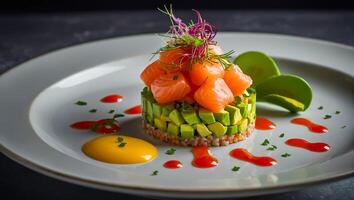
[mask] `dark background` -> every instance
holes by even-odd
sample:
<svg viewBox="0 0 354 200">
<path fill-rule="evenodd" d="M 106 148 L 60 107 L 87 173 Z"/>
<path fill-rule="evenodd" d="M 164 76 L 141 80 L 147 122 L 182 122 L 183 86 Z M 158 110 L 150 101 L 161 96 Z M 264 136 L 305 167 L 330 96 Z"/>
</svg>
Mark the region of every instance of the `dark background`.
<svg viewBox="0 0 354 200">
<path fill-rule="evenodd" d="M 2 0 L 0 6 L 0 11 L 5 12 L 47 12 L 78 11 L 118 10 L 145 9 L 155 9 L 165 4 L 173 4 L 175 9 L 189 9 L 193 8 L 202 9 L 261 9 L 315 9 L 319 10 L 346 9 L 344 10 L 354 9 L 354 0 L 166 0 L 123 0 L 125 1 L 119 0 L 73 0 Z"/>
</svg>

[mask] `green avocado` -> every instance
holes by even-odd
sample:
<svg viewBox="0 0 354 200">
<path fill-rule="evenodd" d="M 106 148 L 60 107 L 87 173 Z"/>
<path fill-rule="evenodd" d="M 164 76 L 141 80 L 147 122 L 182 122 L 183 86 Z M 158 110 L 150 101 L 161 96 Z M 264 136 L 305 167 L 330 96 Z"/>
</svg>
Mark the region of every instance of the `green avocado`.
<svg viewBox="0 0 354 200">
<path fill-rule="evenodd" d="M 244 73 L 248 75 L 252 78 L 253 82 L 252 86 L 256 86 L 271 77 L 280 75 L 280 70 L 279 70 L 277 65 L 273 59 L 265 54 L 261 52 L 255 51 L 249 51 L 243 53 L 236 57 L 234 61 L 234 63 L 238 65 Z"/>
<path fill-rule="evenodd" d="M 196 129 L 199 135 L 203 137 L 204 137 L 208 136 L 212 134 L 211 130 L 210 132 L 209 130 L 206 126 L 205 124 L 201 123 L 197 124 L 196 125 Z"/>
<path fill-rule="evenodd" d="M 207 126 L 210 131 L 217 137 L 221 137 L 226 133 L 227 129 L 224 125 L 219 122 L 215 122 L 215 123 L 210 124 Z"/>
<path fill-rule="evenodd" d="M 174 107 L 173 105 L 166 105 L 162 107 L 162 111 L 161 118 L 162 119 L 166 121 L 171 121 L 169 118 L 169 114 L 173 111 Z"/>
<path fill-rule="evenodd" d="M 238 131 L 238 125 L 232 125 L 227 127 L 227 130 L 226 134 L 231 136 L 236 134 Z"/>
<path fill-rule="evenodd" d="M 220 112 L 214 113 L 214 114 L 216 121 L 220 122 L 224 125 L 226 126 L 230 125 L 230 117 L 228 112 L 224 110 L 223 110 Z"/>
<path fill-rule="evenodd" d="M 152 103 L 148 101 L 146 101 L 147 105 L 147 119 L 150 124 L 153 124 L 154 120 L 153 113 Z"/>
<path fill-rule="evenodd" d="M 215 123 L 216 121 L 214 115 L 211 111 L 208 110 L 203 108 L 199 108 L 199 116 L 203 123 L 208 124 Z"/>
<path fill-rule="evenodd" d="M 187 124 L 183 124 L 180 126 L 181 138 L 182 139 L 189 139 L 194 137 L 194 128 L 191 126 Z"/>
<path fill-rule="evenodd" d="M 194 111 L 186 111 L 182 112 L 182 115 L 185 121 L 190 125 L 196 124 L 200 123 L 200 120 L 198 116 L 197 115 L 196 111 L 192 110 Z"/>
<path fill-rule="evenodd" d="M 259 101 L 271 103 L 277 105 L 279 105 L 284 108 L 290 111 L 295 113 L 300 111 L 304 111 L 305 107 L 306 106 L 302 103 L 294 99 L 290 98 L 275 94 L 270 94 L 262 97 Z"/>
<path fill-rule="evenodd" d="M 178 110 L 174 109 L 169 115 L 169 119 L 178 126 L 180 126 L 185 123 L 185 122 L 182 116 Z"/>
<path fill-rule="evenodd" d="M 241 134 L 242 133 L 246 131 L 248 127 L 248 119 L 242 119 L 239 124 L 238 126 L 238 130 Z"/>
<path fill-rule="evenodd" d="M 155 118 L 160 118 L 162 113 L 162 108 L 159 104 L 155 103 L 152 103 L 153 115 Z"/>
<path fill-rule="evenodd" d="M 166 121 L 162 120 L 158 118 L 155 118 L 154 121 L 154 126 L 162 131 L 166 131 L 167 127 L 167 125 Z"/>
<path fill-rule="evenodd" d="M 170 122 L 169 124 L 168 122 L 167 131 L 170 135 L 177 136 L 179 135 L 179 126 L 175 125 L 174 123 Z"/>
<path fill-rule="evenodd" d="M 229 105 L 228 104 L 225 108 L 225 110 L 229 113 L 230 123 L 232 125 L 236 124 L 236 123 L 242 119 L 241 112 L 240 114 L 240 109 L 236 107 Z"/>
<path fill-rule="evenodd" d="M 247 104 L 243 102 L 242 102 L 236 106 L 240 109 L 241 116 L 243 117 L 247 117 L 248 113 L 248 104 Z"/>
</svg>

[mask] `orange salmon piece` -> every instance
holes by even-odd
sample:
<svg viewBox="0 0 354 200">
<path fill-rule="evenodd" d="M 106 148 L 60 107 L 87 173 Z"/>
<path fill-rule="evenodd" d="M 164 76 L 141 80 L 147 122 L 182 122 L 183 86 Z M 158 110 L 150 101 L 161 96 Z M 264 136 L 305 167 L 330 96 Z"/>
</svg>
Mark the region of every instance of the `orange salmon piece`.
<svg viewBox="0 0 354 200">
<path fill-rule="evenodd" d="M 231 90 L 234 96 L 238 96 L 242 95 L 245 90 L 252 84 L 252 80 L 248 75 L 244 74 L 240 68 L 236 65 L 234 64 L 225 70 L 224 80 Z"/>
<path fill-rule="evenodd" d="M 222 78 L 218 78 L 216 79 L 212 79 L 208 80 L 200 86 L 200 88 L 195 92 L 194 97 L 195 101 L 200 105 L 213 112 L 218 112 L 224 109 L 224 107 L 234 101 L 234 97 L 231 90 L 229 88 L 225 82 Z"/>
<path fill-rule="evenodd" d="M 163 104 L 168 103 L 179 100 L 185 97 L 191 90 L 191 88 L 188 83 L 184 76 L 181 72 L 177 72 L 175 73 L 171 73 L 163 75 L 154 80 L 152 84 L 151 85 L 151 90 L 152 92 L 154 97 L 158 103 Z"/>
<path fill-rule="evenodd" d="M 170 72 L 174 72 L 182 70 L 187 69 L 189 65 L 189 58 L 187 57 L 187 53 L 186 49 L 180 48 L 175 48 L 177 49 L 173 49 L 166 51 L 160 52 L 160 59 L 161 63 L 165 65 L 167 70 Z"/>
<path fill-rule="evenodd" d="M 140 77 L 147 86 L 150 87 L 152 82 L 157 78 L 167 73 L 166 72 L 164 69 L 164 66 L 161 64 L 159 60 L 157 60 L 155 61 L 146 67 L 140 75 Z"/>
<path fill-rule="evenodd" d="M 205 61 L 202 63 L 197 63 L 193 64 L 191 69 L 189 72 L 192 83 L 198 86 L 202 85 L 207 79 L 213 79 L 222 78 L 224 75 L 224 70 L 221 64 L 217 62 L 213 62 Z"/>
</svg>

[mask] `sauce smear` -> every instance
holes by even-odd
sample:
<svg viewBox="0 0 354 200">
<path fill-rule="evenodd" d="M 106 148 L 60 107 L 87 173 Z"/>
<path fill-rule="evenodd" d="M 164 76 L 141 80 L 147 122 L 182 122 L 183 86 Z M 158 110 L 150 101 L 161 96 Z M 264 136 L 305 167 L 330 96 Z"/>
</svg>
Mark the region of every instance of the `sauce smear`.
<svg viewBox="0 0 354 200">
<path fill-rule="evenodd" d="M 123 97 L 119 95 L 115 94 L 111 94 L 113 95 L 109 95 L 104 97 L 100 100 L 102 103 L 114 103 L 119 102 L 123 100 Z"/>
<path fill-rule="evenodd" d="M 183 167 L 182 163 L 178 160 L 170 160 L 166 162 L 165 161 L 164 166 L 165 168 L 172 169 L 182 168 Z"/>
<path fill-rule="evenodd" d="M 210 154 L 208 147 L 204 146 L 201 146 L 197 147 L 193 147 L 192 150 L 194 157 L 192 164 L 194 167 L 201 168 L 209 168 L 214 167 L 218 165 L 218 160 Z"/>
<path fill-rule="evenodd" d="M 307 126 L 310 131 L 317 133 L 324 133 L 328 132 L 328 129 L 324 126 L 317 124 L 316 124 L 309 120 L 305 118 L 295 118 L 291 120 L 291 123 Z"/>
<path fill-rule="evenodd" d="M 121 129 L 121 128 L 117 122 L 111 119 L 99 119 L 101 120 L 93 121 L 82 121 L 76 122 L 70 125 L 71 128 L 83 130 L 91 130 L 97 133 L 102 134 L 111 134 L 115 133 Z"/>
<path fill-rule="evenodd" d="M 278 163 L 277 162 L 275 159 L 266 156 L 258 157 L 253 155 L 245 149 L 241 148 L 235 148 L 237 149 L 234 149 L 230 152 L 230 156 L 236 159 L 238 159 L 244 161 L 249 162 L 256 165 L 265 167 L 268 166 L 272 166 Z"/>
<path fill-rule="evenodd" d="M 330 147 L 328 144 L 319 142 L 320 143 L 312 143 L 303 139 L 297 138 L 291 138 L 293 139 L 288 139 L 285 143 L 290 146 L 298 147 L 306 149 L 310 151 L 317 152 L 325 152 L 329 151 Z"/>
<path fill-rule="evenodd" d="M 259 130 L 270 130 L 276 128 L 276 125 L 271 121 L 265 118 L 259 117 L 256 118 L 255 128 Z"/>
<path fill-rule="evenodd" d="M 124 111 L 124 113 L 129 114 L 141 114 L 142 112 L 141 105 L 137 105 L 135 106 L 130 108 Z"/>
</svg>

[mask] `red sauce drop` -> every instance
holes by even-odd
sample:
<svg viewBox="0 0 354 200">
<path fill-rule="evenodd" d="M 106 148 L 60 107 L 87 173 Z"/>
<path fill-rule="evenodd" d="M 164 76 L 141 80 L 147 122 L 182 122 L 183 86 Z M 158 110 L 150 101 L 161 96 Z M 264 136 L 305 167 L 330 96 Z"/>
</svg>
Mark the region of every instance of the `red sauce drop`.
<svg viewBox="0 0 354 200">
<path fill-rule="evenodd" d="M 265 118 L 259 117 L 256 118 L 255 128 L 261 130 L 270 130 L 276 128 L 276 125 L 271 121 Z"/>
<path fill-rule="evenodd" d="M 235 148 L 237 149 L 233 149 L 230 153 L 230 156 L 237 159 L 244 161 L 249 162 L 256 165 L 265 167 L 268 166 L 272 166 L 278 163 L 277 162 L 275 159 L 266 156 L 258 157 L 253 155 L 245 149 L 241 148 Z"/>
<path fill-rule="evenodd" d="M 210 154 L 209 149 L 205 146 L 201 146 L 197 147 L 193 147 L 192 150 L 194 157 L 192 164 L 194 167 L 201 168 L 209 168 L 214 167 L 218 165 L 218 160 Z"/>
<path fill-rule="evenodd" d="M 112 122 L 110 120 L 112 119 L 99 119 L 101 120 L 93 121 L 84 121 L 76 122 L 70 125 L 71 128 L 85 130 L 90 130 L 90 129 L 100 134 L 111 134 L 115 133 L 121 129 L 121 128 L 116 121 Z"/>
<path fill-rule="evenodd" d="M 172 169 L 182 168 L 183 166 L 181 162 L 177 160 L 170 160 L 166 162 L 165 161 L 164 166 L 165 168 Z"/>
<path fill-rule="evenodd" d="M 124 113 L 129 114 L 141 114 L 142 112 L 141 105 L 136 105 L 138 106 L 135 106 L 124 111 Z"/>
<path fill-rule="evenodd" d="M 310 151 L 317 152 L 325 152 L 329 151 L 330 147 L 328 144 L 324 143 L 312 143 L 303 139 L 297 138 L 291 138 L 293 139 L 288 139 L 285 143 L 290 146 L 298 147 L 306 149 Z"/>
<path fill-rule="evenodd" d="M 111 94 L 113 95 L 110 95 L 103 97 L 100 101 L 104 103 L 114 103 L 119 102 L 123 100 L 123 97 L 119 95 L 115 94 Z"/>
<path fill-rule="evenodd" d="M 295 118 L 291 120 L 292 123 L 306 126 L 311 131 L 317 133 L 324 133 L 328 132 L 328 129 L 324 126 L 317 124 L 316 124 L 309 120 L 305 118 Z"/>
</svg>

